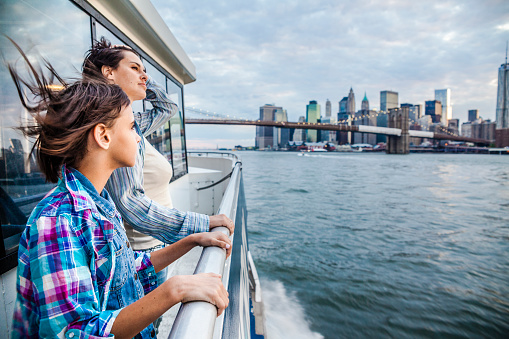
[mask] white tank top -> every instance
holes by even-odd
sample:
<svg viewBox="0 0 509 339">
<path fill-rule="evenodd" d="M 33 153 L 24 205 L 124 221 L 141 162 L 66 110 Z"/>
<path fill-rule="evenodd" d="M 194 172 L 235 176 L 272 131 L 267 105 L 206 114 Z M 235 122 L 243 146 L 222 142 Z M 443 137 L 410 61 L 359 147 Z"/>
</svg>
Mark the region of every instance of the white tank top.
<svg viewBox="0 0 509 339">
<path fill-rule="evenodd" d="M 172 167 L 168 160 L 160 153 L 145 139 L 145 153 L 143 174 L 144 176 L 144 182 L 143 186 L 147 197 L 168 208 L 173 208 L 171 197 L 169 191 L 169 184 L 173 174 Z M 152 237 L 142 233 L 132 228 L 129 224 L 125 223 L 126 232 L 130 242 L 134 250 L 142 250 L 154 247 L 164 243 Z"/>
</svg>

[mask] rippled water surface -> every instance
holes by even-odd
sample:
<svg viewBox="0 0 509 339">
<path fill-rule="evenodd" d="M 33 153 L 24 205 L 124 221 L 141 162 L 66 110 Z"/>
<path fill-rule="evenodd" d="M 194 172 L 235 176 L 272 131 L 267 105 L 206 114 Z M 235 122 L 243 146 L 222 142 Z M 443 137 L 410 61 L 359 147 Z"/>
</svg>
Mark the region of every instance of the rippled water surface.
<svg viewBox="0 0 509 339">
<path fill-rule="evenodd" d="M 401 155 L 332 153 L 298 157 L 296 153 L 256 152 L 238 152 L 242 159 L 248 214 L 250 248 L 262 280 L 266 305 L 270 338 L 356 338 L 365 337 L 402 338 L 509 337 L 509 156 L 478 155 L 419 154 Z"/>
</svg>

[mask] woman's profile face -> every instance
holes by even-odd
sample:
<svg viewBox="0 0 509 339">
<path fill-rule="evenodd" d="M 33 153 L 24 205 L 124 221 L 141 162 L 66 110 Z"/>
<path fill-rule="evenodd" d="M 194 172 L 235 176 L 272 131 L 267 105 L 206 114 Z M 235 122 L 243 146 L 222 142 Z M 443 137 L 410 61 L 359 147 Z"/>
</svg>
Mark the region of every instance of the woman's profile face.
<svg viewBox="0 0 509 339">
<path fill-rule="evenodd" d="M 145 69 L 139 57 L 135 54 L 128 51 L 123 51 L 124 57 L 119 63 L 117 68 L 110 71 L 106 76 L 109 79 L 121 87 L 123 91 L 127 94 L 131 102 L 144 99 L 146 96 L 146 84 L 147 76 L 145 72 Z"/>
<path fill-rule="evenodd" d="M 115 121 L 111 128 L 112 134 L 112 140 L 110 148 L 112 158 L 118 167 L 131 167 L 135 165 L 136 157 L 139 143 L 141 139 L 135 129 L 135 123 L 131 105 L 123 108 L 119 116 Z"/>
</svg>

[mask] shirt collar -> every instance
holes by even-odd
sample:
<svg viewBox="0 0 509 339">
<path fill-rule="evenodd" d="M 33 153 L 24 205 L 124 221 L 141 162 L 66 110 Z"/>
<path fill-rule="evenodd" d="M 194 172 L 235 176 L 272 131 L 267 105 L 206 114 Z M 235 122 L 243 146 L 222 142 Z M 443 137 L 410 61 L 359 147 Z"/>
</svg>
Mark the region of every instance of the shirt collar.
<svg viewBox="0 0 509 339">
<path fill-rule="evenodd" d="M 101 194 L 99 194 L 89 179 L 77 170 L 73 168 L 68 168 L 64 165 L 62 168 L 62 181 L 71 194 L 76 210 L 82 210 L 86 209 L 99 210 L 109 218 L 113 218 L 116 210 L 115 206 L 108 193 L 104 188 Z"/>
</svg>

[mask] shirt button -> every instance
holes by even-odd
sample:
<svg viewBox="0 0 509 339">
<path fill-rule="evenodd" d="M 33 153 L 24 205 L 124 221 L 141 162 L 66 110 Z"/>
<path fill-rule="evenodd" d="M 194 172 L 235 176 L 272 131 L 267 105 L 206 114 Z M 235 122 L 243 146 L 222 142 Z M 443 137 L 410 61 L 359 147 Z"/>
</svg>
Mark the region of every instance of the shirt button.
<svg viewBox="0 0 509 339">
<path fill-rule="evenodd" d="M 73 333 L 75 332 L 71 332 L 71 334 L 70 332 L 68 336 L 71 338 L 73 338 L 75 334 Z"/>
<path fill-rule="evenodd" d="M 135 279 L 138 279 L 138 276 L 136 272 L 134 275 Z"/>
<path fill-rule="evenodd" d="M 128 248 L 130 248 L 130 244 L 129 241 L 126 241 L 126 244 Z"/>
</svg>

